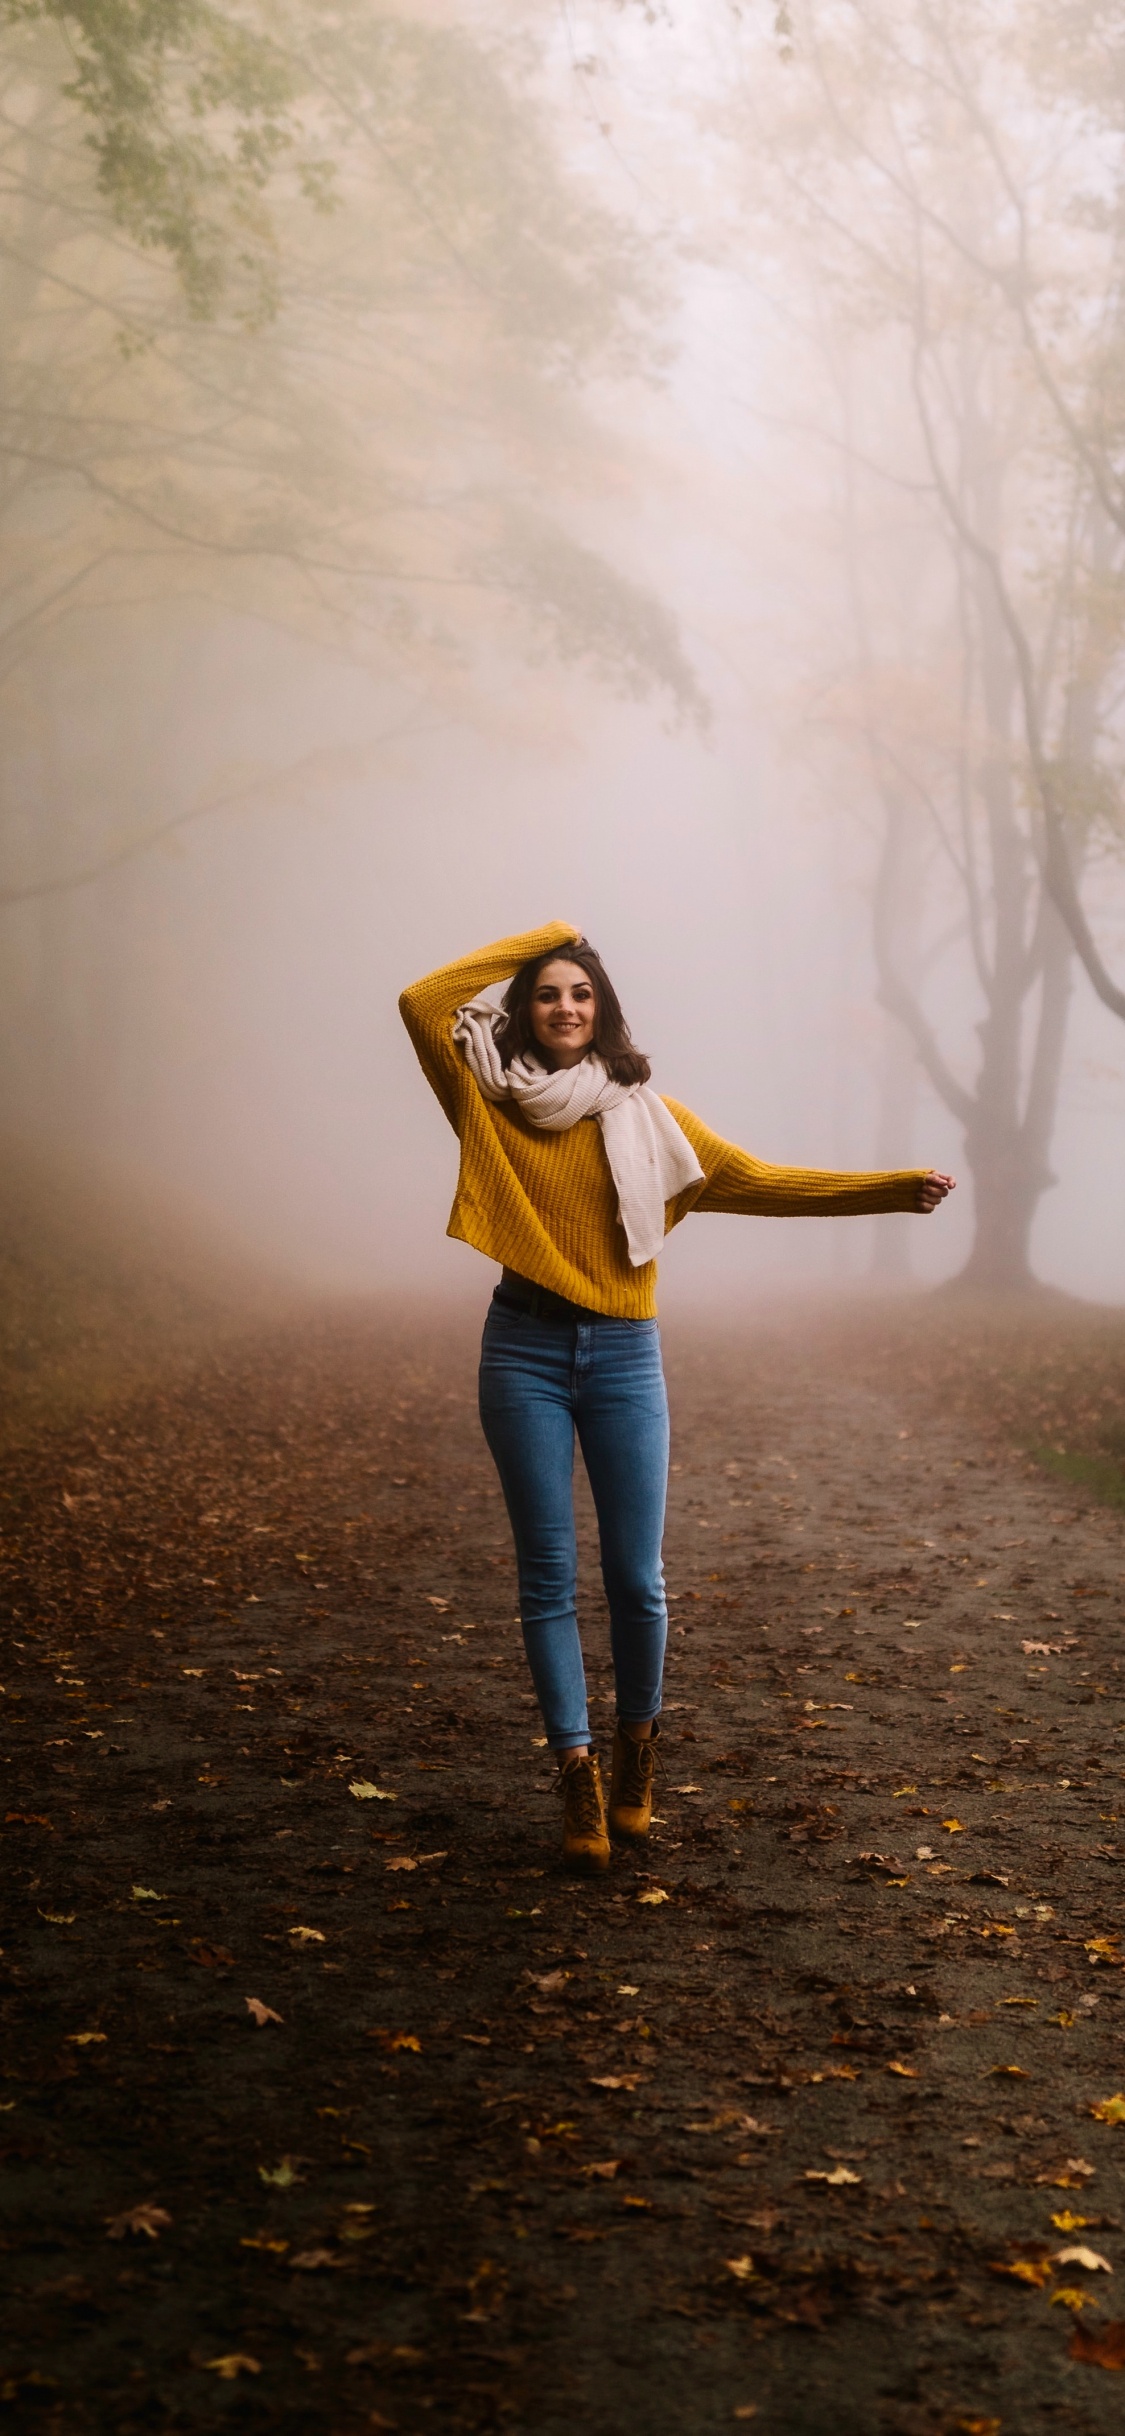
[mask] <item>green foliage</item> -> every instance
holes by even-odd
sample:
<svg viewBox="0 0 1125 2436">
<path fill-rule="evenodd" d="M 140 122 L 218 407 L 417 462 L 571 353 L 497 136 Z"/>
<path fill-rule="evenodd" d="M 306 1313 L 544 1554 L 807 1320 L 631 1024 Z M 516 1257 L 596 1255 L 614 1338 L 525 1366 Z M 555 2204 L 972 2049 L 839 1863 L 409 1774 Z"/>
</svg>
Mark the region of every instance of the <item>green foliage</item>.
<svg viewBox="0 0 1125 2436">
<path fill-rule="evenodd" d="M 298 177 L 312 200 L 323 200 L 331 188 L 326 164 L 300 156 L 301 130 L 294 113 L 298 87 L 293 68 L 267 34 L 210 0 L 0 0 L 0 26 L 50 26 L 58 37 L 60 89 L 88 124 L 86 140 L 95 157 L 97 186 L 114 220 L 143 246 L 163 252 L 175 265 L 190 311 L 198 318 L 213 318 L 237 280 L 242 292 L 242 319 L 259 324 L 277 308 L 273 229 L 262 198 L 283 160 L 294 157 Z"/>
<path fill-rule="evenodd" d="M 1028 1451 L 1038 1465 L 1079 1486 L 1089 1489 L 1100 1502 L 1125 1508 L 1125 1464 L 1120 1455 L 1087 1453 L 1048 1446 L 1032 1446 Z"/>
</svg>

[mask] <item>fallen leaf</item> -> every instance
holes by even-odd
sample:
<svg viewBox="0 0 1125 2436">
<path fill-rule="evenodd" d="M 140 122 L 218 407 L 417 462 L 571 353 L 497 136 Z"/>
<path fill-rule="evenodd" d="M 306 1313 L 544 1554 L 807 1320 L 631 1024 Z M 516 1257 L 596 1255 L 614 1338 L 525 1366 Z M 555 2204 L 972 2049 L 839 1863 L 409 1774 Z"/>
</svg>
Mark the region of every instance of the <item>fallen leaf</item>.
<svg viewBox="0 0 1125 2436">
<path fill-rule="evenodd" d="M 1048 2260 L 1018 2258 L 1007 2262 L 989 2261 L 989 2271 L 997 2275 L 1007 2276 L 1039 2289 L 1049 2282 L 1053 2275 L 1053 2268 Z"/>
<path fill-rule="evenodd" d="M 756 2272 L 752 2255 L 746 2254 L 741 2257 L 732 2259 L 726 2259 L 722 2263 L 727 2272 L 740 2281 L 750 2280 Z"/>
<path fill-rule="evenodd" d="M 326 1941 L 324 1933 L 308 1926 L 298 1925 L 290 1929 L 288 1933 L 291 1938 L 303 1943 L 318 1942 L 322 1943 Z"/>
<path fill-rule="evenodd" d="M 853 2186 L 859 2185 L 863 2178 L 841 2164 L 836 2166 L 832 2171 L 810 2169 L 805 2172 L 804 2179 L 821 2181 L 832 2187 Z"/>
<path fill-rule="evenodd" d="M 620 2076 L 589 2076 L 589 2085 L 612 2091 L 622 2090 L 631 2091 L 636 2088 L 641 2077 L 639 2073 L 628 2073 Z"/>
<path fill-rule="evenodd" d="M 962 1823 L 954 1817 L 941 1822 L 944 1830 L 952 1834 L 967 1831 Z"/>
<path fill-rule="evenodd" d="M 267 2253 L 282 2255 L 288 2251 L 290 2244 L 285 2238 L 262 2235 L 257 2237 L 241 2237 L 240 2246 Z"/>
<path fill-rule="evenodd" d="M 335 2267 L 340 2263 L 335 2254 L 325 2248 L 315 2248 L 291 2255 L 289 2263 L 294 2270 L 308 2272 Z"/>
<path fill-rule="evenodd" d="M 1125 2094 L 1119 2092 L 1110 2097 L 1092 2104 L 1089 2111 L 1093 2118 L 1108 2124 L 1113 2124 L 1125 2121 Z"/>
<path fill-rule="evenodd" d="M 65 2043 L 73 2043 L 83 2047 L 95 2043 L 106 2043 L 107 2035 L 96 2031 L 85 2031 L 80 2033 L 68 2034 Z"/>
<path fill-rule="evenodd" d="M 448 1610 L 450 1602 L 443 1597 L 426 1594 L 426 1602 L 437 1610 L 444 1612 Z"/>
<path fill-rule="evenodd" d="M 615 2179 L 624 2163 L 622 2159 L 590 2162 L 580 2167 L 580 2171 L 586 2178 L 608 2181 Z"/>
<path fill-rule="evenodd" d="M 759 2407 L 755 2402 L 736 2406 L 732 2414 L 735 2420 L 742 2421 L 749 2421 L 757 2416 Z M 854 1610 L 845 1610 L 844 1613 L 854 1613 Z"/>
<path fill-rule="evenodd" d="M 261 2365 L 251 2354 L 229 2353 L 206 2361 L 204 2366 L 226 2380 L 232 2380 L 244 2373 L 256 2375 L 261 2373 Z"/>
<path fill-rule="evenodd" d="M 551 1994 L 561 1991 L 568 1982 L 570 1974 L 562 1969 L 556 1969 L 540 1975 L 528 1972 L 527 1977 L 542 1994 Z M 637 1994 L 637 1989 L 619 1988 L 617 1994 Z"/>
<path fill-rule="evenodd" d="M 416 2035 L 403 2032 L 392 2035 L 386 2042 L 389 2052 L 407 2052 L 422 2053 L 421 2043 Z"/>
<path fill-rule="evenodd" d="M 987 2077 L 1018 2077 L 1025 2078 L 1030 2076 L 1025 2069 L 1012 2064 L 992 2066 Z"/>
<path fill-rule="evenodd" d="M 670 1897 L 665 1890 L 655 1889 L 641 1894 L 637 1899 L 641 1905 L 652 1906 L 658 1905 L 669 1901 Z"/>
<path fill-rule="evenodd" d="M 127 2234 L 144 2235 L 153 2240 L 158 2238 L 162 2230 L 170 2226 L 174 2220 L 168 2212 L 154 2203 L 143 2203 L 104 2221 L 110 2238 L 116 2240 L 123 2239 Z"/>
<path fill-rule="evenodd" d="M 303 2179 L 295 2170 L 292 2159 L 287 2156 L 282 2158 L 278 2166 L 273 2169 L 258 2167 L 259 2176 L 264 2184 L 280 2189 L 289 2189 Z"/>
<path fill-rule="evenodd" d="M 132 1898 L 137 1901 L 167 1901 L 167 1897 L 148 1887 L 136 1884 L 132 1886 Z"/>
<path fill-rule="evenodd" d="M 355 1780 L 349 1786 L 349 1793 L 358 1800 L 396 1801 L 397 1796 L 394 1792 L 380 1788 L 369 1780 Z"/>
<path fill-rule="evenodd" d="M 10 1811 L 5 1814 L 5 1823 L 36 1824 L 53 1831 L 53 1823 L 50 1818 L 42 1814 L 32 1814 L 15 1811 Z"/>
<path fill-rule="evenodd" d="M 917 1793 L 918 1789 L 917 1784 L 910 1784 L 893 1791 L 892 1798 L 898 1800 Z"/>
<path fill-rule="evenodd" d="M 1125 2320 L 1108 2322 L 1103 2328 L 1086 2330 L 1079 2322 L 1074 2325 L 1068 2349 L 1068 2356 L 1072 2359 L 1113 2371 L 1125 2371 Z"/>
<path fill-rule="evenodd" d="M 888 2072 L 899 2077 L 917 2078 L 918 2074 L 916 2069 L 896 2060 L 892 2060 L 884 2067 Z"/>
<path fill-rule="evenodd" d="M 1065 2234 L 1069 2234 L 1084 2228 L 1092 2221 L 1067 2209 L 1052 2215 L 1051 2221 L 1056 2228 Z"/>
<path fill-rule="evenodd" d="M 1065 2248 L 1055 2254 L 1056 2262 L 1061 2265 L 1070 2264 L 1077 2265 L 1090 2272 L 1103 2271 L 1112 2275 L 1113 2269 L 1109 2262 L 1100 2254 L 1085 2246 L 1078 2245 Z"/>
<path fill-rule="evenodd" d="M 1001 2436 L 1002 2422 L 999 2418 L 977 2416 L 958 2420 L 955 2424 L 956 2436 Z"/>
<path fill-rule="evenodd" d="M 1118 1937 L 1110 1935 L 1104 1935 L 1084 1941 L 1087 1953 L 1097 1958 L 1116 1961 L 1120 1960 Z"/>
<path fill-rule="evenodd" d="M 54 1911 L 46 1911 L 38 1907 L 40 1917 L 52 1924 L 61 1925 L 72 1925 L 75 1921 L 77 1916 L 74 1912 L 67 1914 Z"/>
<path fill-rule="evenodd" d="M 1061 1654 L 1061 1645 L 1050 1644 L 1040 1640 L 1026 1639 L 1020 1642 L 1021 1651 L 1026 1655 L 1037 1655 L 1046 1656 L 1054 1654 Z"/>
<path fill-rule="evenodd" d="M 256 2025 L 262 2027 L 270 2023 L 283 2024 L 283 2017 L 255 1997 L 247 1997 L 244 2001 Z"/>
<path fill-rule="evenodd" d="M 418 1865 L 416 1860 L 408 1856 L 399 1856 L 386 1863 L 385 1868 L 390 1872 L 411 1872 L 417 1869 Z"/>
<path fill-rule="evenodd" d="M 1059 2188 L 1081 2188 L 1086 2180 L 1094 2177 L 1095 2169 L 1087 2161 L 1080 2159 L 1066 2159 L 1064 2166 L 1052 2173 L 1035 2176 L 1036 2185 Z"/>
</svg>

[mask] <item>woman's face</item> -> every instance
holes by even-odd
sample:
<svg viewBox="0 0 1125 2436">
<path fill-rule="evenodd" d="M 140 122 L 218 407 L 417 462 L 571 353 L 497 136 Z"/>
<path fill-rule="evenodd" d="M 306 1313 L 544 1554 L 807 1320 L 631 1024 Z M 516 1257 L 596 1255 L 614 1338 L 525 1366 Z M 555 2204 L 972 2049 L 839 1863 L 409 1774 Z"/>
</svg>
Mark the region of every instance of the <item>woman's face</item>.
<svg viewBox="0 0 1125 2436">
<path fill-rule="evenodd" d="M 583 968 L 561 957 L 546 964 L 540 971 L 530 1002 L 531 1025 L 535 1039 L 552 1067 L 570 1067 L 581 1061 L 592 1045 L 597 1013 L 596 995 L 593 984 Z"/>
</svg>

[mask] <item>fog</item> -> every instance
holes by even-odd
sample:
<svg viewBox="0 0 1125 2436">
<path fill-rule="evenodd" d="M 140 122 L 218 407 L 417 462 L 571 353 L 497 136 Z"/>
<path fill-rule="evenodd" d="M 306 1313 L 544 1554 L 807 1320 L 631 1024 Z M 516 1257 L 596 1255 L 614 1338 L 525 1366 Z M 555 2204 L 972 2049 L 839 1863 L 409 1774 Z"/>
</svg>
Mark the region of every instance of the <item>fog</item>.
<svg viewBox="0 0 1125 2436">
<path fill-rule="evenodd" d="M 961 1189 L 936 1216 L 788 1223 L 697 1217 L 670 1242 L 661 1303 L 951 1279 L 978 1253 L 977 1282 L 1004 1292 L 1025 1280 L 979 1240 L 989 1194 L 1025 1191 L 1031 1272 L 1074 1295 L 1124 1302 L 1125 928 L 1118 701 L 1125 644 L 1118 390 L 1104 368 L 1120 335 L 1121 114 L 1097 92 L 1094 8 L 1023 10 L 1027 47 L 1005 101 L 999 71 L 1016 16 L 950 4 L 932 60 L 921 6 L 755 11 L 720 27 L 706 10 L 354 11 L 294 4 L 247 13 L 294 60 L 296 134 L 337 165 L 334 208 L 319 212 L 284 161 L 255 199 L 274 293 L 247 308 L 245 219 L 229 284 L 193 296 L 189 256 L 102 179 L 44 24 L 8 30 L 6 167 L 24 231 L 9 253 L 3 795 L 4 1130 L 161 1183 L 267 1264 L 316 1286 L 486 1296 L 486 1265 L 445 1235 L 457 1146 L 413 1059 L 395 1004 L 405 982 L 491 939 L 562 916 L 602 952 L 658 1085 L 757 1156 L 799 1166 L 950 1168 Z M 348 148 L 376 105 L 362 85 L 356 27 L 395 26 L 421 74 L 394 102 L 402 224 L 387 236 L 385 161 Z M 1018 310 L 987 267 L 1022 242 L 1034 261 Z M 311 79 L 319 25 L 346 51 L 352 84 Z M 876 103 L 863 59 L 893 37 L 906 65 Z M 1026 226 L 995 191 L 993 138 L 1023 181 Z M 913 226 L 930 254 L 923 302 L 905 287 Z M 48 149 L 65 161 L 64 199 L 36 198 Z M 543 183 L 543 221 L 512 235 L 511 209 Z M 1010 1128 L 1035 1090 L 1040 1136 L 1017 1151 Z M 229 235 L 209 188 L 206 229 L 221 270 Z M 466 157 L 450 171 L 451 93 Z"/>
</svg>

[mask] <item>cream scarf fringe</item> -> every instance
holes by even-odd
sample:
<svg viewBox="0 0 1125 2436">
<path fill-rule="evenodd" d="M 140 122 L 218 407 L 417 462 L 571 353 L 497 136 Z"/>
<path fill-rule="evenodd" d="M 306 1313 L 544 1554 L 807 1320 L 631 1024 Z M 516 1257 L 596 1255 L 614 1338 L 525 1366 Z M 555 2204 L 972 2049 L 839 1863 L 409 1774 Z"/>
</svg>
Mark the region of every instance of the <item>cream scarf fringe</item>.
<svg viewBox="0 0 1125 2436">
<path fill-rule="evenodd" d="M 534 1057 L 517 1057 L 505 1071 L 496 1037 L 503 1018 L 487 1000 L 478 999 L 457 1009 L 452 1033 L 482 1094 L 493 1103 L 511 1101 L 531 1124 L 546 1131 L 565 1131 L 587 1116 L 597 1118 L 618 1197 L 619 1218 L 625 1232 L 631 1266 L 640 1267 L 658 1255 L 665 1235 L 665 1204 L 692 1183 L 703 1181 L 703 1172 L 686 1136 L 657 1093 L 649 1085 L 623 1085 L 612 1079 L 603 1061 L 591 1052 L 577 1065 L 550 1071 Z"/>
</svg>

